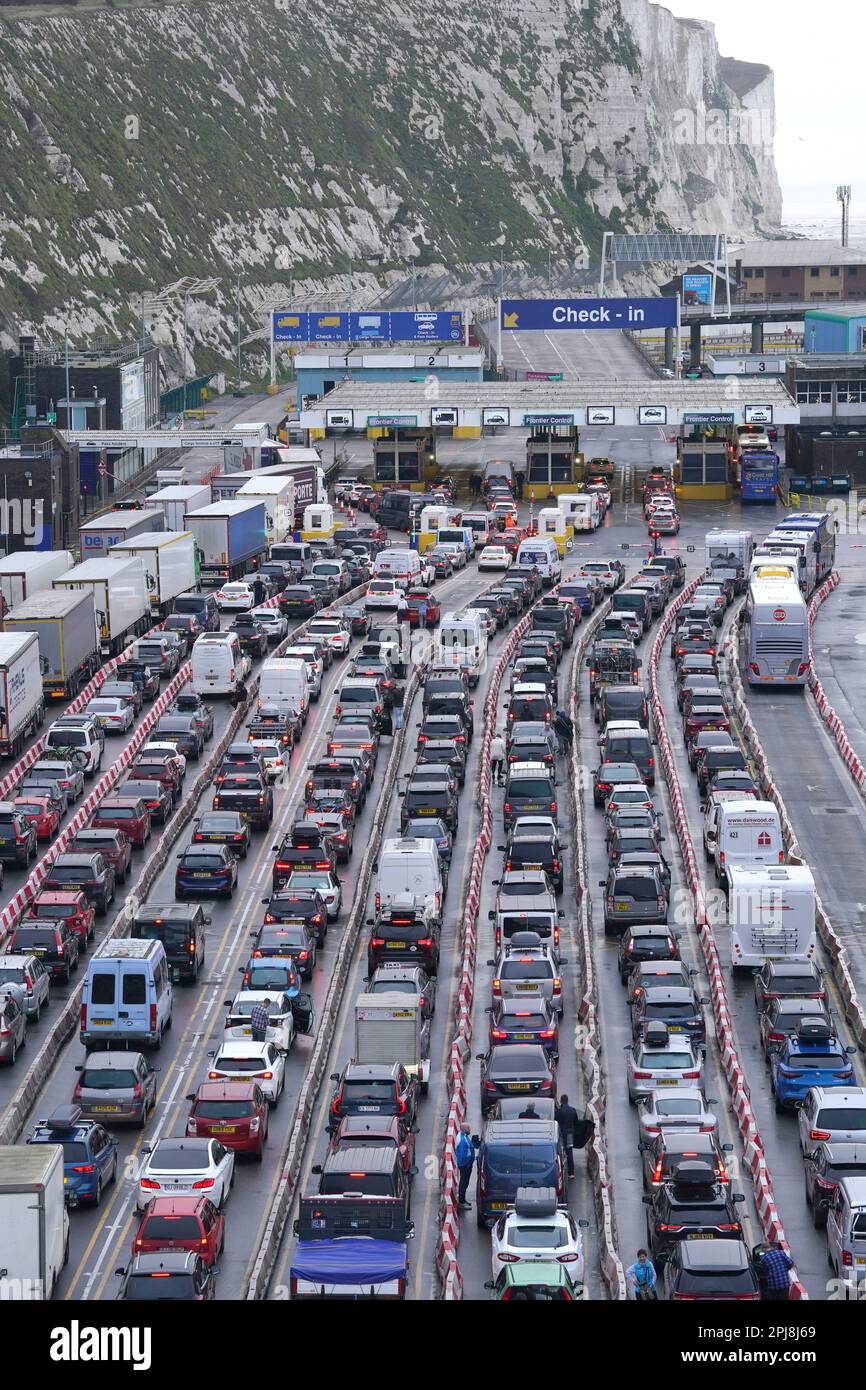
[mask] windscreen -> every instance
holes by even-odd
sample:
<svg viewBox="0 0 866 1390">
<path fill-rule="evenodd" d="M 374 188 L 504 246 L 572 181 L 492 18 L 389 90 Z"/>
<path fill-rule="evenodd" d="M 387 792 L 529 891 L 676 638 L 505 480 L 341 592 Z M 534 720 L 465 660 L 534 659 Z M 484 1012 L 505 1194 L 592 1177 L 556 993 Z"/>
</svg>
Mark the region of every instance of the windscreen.
<svg viewBox="0 0 866 1390">
<path fill-rule="evenodd" d="M 99 1090 L 126 1089 L 132 1089 L 138 1080 L 134 1069 L 125 1070 L 121 1069 L 93 1067 L 95 1068 L 85 1068 L 80 1077 L 80 1083 L 83 1088 Z"/>
</svg>

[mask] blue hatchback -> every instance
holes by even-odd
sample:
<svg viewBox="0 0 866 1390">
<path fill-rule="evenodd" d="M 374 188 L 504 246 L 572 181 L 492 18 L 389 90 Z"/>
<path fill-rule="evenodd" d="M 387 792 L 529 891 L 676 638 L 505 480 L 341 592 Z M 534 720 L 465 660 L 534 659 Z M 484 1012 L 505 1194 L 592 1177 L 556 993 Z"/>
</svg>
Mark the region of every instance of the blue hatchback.
<svg viewBox="0 0 866 1390">
<path fill-rule="evenodd" d="M 64 1151 L 64 1189 L 68 1205 L 76 1205 L 80 1201 L 89 1201 L 98 1206 L 105 1186 L 117 1179 L 118 1143 L 99 1123 L 81 1119 L 81 1108 L 72 1104 L 57 1108 L 47 1119 L 38 1121 L 27 1143 L 61 1145 Z"/>
<path fill-rule="evenodd" d="M 855 1073 L 849 1054 L 855 1051 L 853 1047 L 843 1048 L 826 1021 L 818 1017 L 800 1020 L 796 1033 L 788 1035 L 779 1050 L 770 1055 L 771 1084 L 777 1112 L 799 1107 L 804 1101 L 810 1087 L 830 1088 L 846 1087 L 855 1084 Z"/>
<path fill-rule="evenodd" d="M 279 957 L 250 957 L 243 969 L 242 989 L 246 990 L 261 991 L 278 991 L 284 993 L 292 1000 L 300 994 L 301 980 L 293 958 L 289 955 Z"/>
</svg>

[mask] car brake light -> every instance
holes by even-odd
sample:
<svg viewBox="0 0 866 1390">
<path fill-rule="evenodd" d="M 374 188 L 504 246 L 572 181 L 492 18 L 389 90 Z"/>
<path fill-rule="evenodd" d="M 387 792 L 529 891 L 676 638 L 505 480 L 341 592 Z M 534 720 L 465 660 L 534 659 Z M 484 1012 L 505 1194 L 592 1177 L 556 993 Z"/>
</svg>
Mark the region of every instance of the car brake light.
<svg viewBox="0 0 866 1390">
<path fill-rule="evenodd" d="M 698 1079 L 700 1076 L 700 1071 L 690 1071 L 682 1073 L 683 1079 Z"/>
<path fill-rule="evenodd" d="M 493 997 L 501 997 L 501 979 L 494 979 L 492 982 L 492 993 Z"/>
<path fill-rule="evenodd" d="M 212 1176 L 204 1179 L 196 1181 L 192 1185 L 193 1190 L 207 1190 L 213 1188 L 215 1184 L 215 1180 Z"/>
<path fill-rule="evenodd" d="M 145 1178 L 140 1178 L 140 1187 L 149 1190 L 158 1190 L 159 1186 L 158 1182 Z"/>
<path fill-rule="evenodd" d="M 814 1141 L 828 1140 L 831 1136 L 831 1132 L 826 1130 L 813 1128 L 810 1132 L 810 1139 Z"/>
<path fill-rule="evenodd" d="M 538 1036 L 544 1039 L 553 1039 L 556 1035 L 556 1028 L 548 1028 L 540 1032 Z"/>
</svg>

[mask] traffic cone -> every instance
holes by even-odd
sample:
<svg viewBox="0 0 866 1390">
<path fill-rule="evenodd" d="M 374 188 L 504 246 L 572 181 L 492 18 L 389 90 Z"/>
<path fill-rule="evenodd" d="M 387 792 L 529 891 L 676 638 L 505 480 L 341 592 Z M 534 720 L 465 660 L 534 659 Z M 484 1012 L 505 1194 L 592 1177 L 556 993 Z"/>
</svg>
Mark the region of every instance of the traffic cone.
<svg viewBox="0 0 866 1390">
<path fill-rule="evenodd" d="M 350 505 L 348 512 L 349 527 L 355 527 L 355 514 L 354 510 Z"/>
</svg>

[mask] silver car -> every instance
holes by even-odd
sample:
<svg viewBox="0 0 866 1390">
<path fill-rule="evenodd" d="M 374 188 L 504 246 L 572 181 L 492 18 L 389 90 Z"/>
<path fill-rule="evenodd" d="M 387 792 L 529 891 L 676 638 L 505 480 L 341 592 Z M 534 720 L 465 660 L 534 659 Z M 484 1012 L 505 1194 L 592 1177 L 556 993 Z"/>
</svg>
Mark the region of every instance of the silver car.
<svg viewBox="0 0 866 1390">
<path fill-rule="evenodd" d="M 652 1023 L 647 1026 L 644 1037 L 625 1047 L 628 1094 L 630 1103 L 636 1103 L 640 1097 L 649 1095 L 655 1090 L 663 1088 L 694 1089 L 704 1090 L 704 1048 L 682 1035 L 670 1035 L 664 1026 Z"/>
<path fill-rule="evenodd" d="M 841 1143 L 860 1143 L 866 1140 L 866 1087 L 813 1087 L 807 1093 L 804 1101 L 798 1112 L 798 1122 L 800 1146 L 803 1153 L 813 1150 L 818 1142 Z"/>
<path fill-rule="evenodd" d="M 639 1142 L 650 1142 L 663 1130 L 693 1131 L 718 1135 L 718 1120 L 708 1107 L 708 1103 L 700 1089 L 672 1088 L 654 1090 L 639 1102 Z"/>
<path fill-rule="evenodd" d="M 14 1065 L 18 1049 L 24 1045 L 27 1020 L 24 1004 L 24 992 L 18 984 L 10 984 L 0 994 L 0 1060 Z"/>
<path fill-rule="evenodd" d="M 153 1067 L 142 1053 L 124 1050 L 112 1051 L 95 1051 L 88 1054 L 83 1065 L 75 1067 L 79 1075 L 72 1099 L 86 1117 L 106 1125 L 130 1123 L 143 1128 L 156 1100 L 156 1074 L 159 1069 Z"/>
<path fill-rule="evenodd" d="M 28 1021 L 38 1022 L 42 1008 L 49 1006 L 51 977 L 49 972 L 37 957 L 23 954 L 11 955 L 0 956 L 0 991 L 5 990 L 7 986 L 19 986 L 22 992 L 24 1008 Z"/>
<path fill-rule="evenodd" d="M 551 949 L 541 943 L 540 937 L 534 932 L 519 932 L 514 934 L 496 959 L 487 962 L 495 971 L 492 987 L 494 998 L 513 999 L 540 994 L 549 1001 L 559 1016 L 563 1015 L 563 997 L 560 967 L 568 961 L 563 957 L 555 960 Z"/>
</svg>

